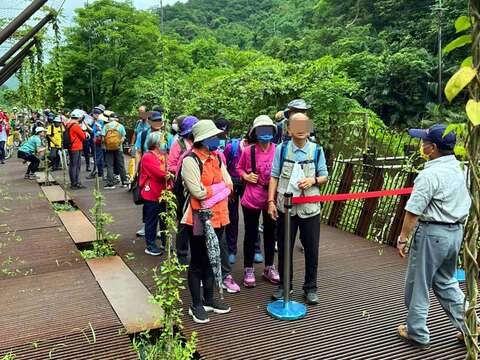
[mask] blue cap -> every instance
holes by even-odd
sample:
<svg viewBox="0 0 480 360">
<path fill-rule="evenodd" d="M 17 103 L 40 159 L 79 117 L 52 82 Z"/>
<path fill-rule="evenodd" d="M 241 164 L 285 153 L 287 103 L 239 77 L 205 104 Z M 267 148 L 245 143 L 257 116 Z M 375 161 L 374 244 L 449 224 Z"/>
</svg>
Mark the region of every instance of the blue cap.
<svg viewBox="0 0 480 360">
<path fill-rule="evenodd" d="M 456 135 L 454 131 L 449 132 L 448 134 L 444 136 L 447 126 L 441 124 L 437 124 L 432 126 L 428 129 L 409 129 L 408 132 L 410 136 L 417 138 L 436 144 L 439 149 L 446 150 L 453 150 L 456 144 Z"/>
<path fill-rule="evenodd" d="M 161 113 L 157 111 L 153 111 L 150 115 L 148 119 L 151 121 L 163 121 L 162 113 Z"/>
</svg>

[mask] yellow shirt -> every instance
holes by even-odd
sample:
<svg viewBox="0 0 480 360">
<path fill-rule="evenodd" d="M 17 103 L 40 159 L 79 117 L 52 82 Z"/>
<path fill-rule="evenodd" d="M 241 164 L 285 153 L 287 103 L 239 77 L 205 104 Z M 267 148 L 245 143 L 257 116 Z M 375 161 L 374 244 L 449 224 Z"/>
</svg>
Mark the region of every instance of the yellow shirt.
<svg viewBox="0 0 480 360">
<path fill-rule="evenodd" d="M 47 136 L 49 140 L 49 144 L 51 148 L 62 148 L 62 140 L 63 126 L 61 125 L 57 127 L 53 124 L 48 127 L 47 134 Z"/>
</svg>

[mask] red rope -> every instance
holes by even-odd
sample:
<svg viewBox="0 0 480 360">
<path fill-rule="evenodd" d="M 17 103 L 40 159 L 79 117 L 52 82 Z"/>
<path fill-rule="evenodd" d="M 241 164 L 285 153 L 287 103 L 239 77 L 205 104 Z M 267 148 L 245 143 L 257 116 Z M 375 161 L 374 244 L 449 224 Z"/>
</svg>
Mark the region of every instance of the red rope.
<svg viewBox="0 0 480 360">
<path fill-rule="evenodd" d="M 295 197 L 291 200 L 293 204 L 299 204 L 320 202 L 342 201 L 359 199 L 376 198 L 382 197 L 404 195 L 408 195 L 412 193 L 413 188 L 403 188 L 405 189 L 385 190 L 369 192 L 354 193 L 342 194 L 335 194 L 305 197 L 305 196 Z"/>
</svg>

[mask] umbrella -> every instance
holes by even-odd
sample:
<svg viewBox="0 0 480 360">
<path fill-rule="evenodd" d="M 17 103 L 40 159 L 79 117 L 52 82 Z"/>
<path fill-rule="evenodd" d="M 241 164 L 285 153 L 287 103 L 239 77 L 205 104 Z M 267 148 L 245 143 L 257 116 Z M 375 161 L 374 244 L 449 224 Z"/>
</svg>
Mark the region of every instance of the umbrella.
<svg viewBox="0 0 480 360">
<path fill-rule="evenodd" d="M 216 234 L 211 222 L 212 212 L 210 209 L 203 209 L 198 211 L 200 220 L 203 222 L 204 228 L 204 233 L 206 240 L 207 251 L 209 259 L 214 275 L 215 280 L 219 289 L 220 296 L 223 300 L 222 276 L 220 251 L 219 240 Z"/>
</svg>

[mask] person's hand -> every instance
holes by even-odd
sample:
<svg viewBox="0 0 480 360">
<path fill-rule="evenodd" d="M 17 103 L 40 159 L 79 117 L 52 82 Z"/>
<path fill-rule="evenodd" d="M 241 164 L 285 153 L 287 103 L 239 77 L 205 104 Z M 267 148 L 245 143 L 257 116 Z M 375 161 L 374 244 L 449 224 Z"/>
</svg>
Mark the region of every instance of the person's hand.
<svg viewBox="0 0 480 360">
<path fill-rule="evenodd" d="M 91 138 L 90 137 L 90 134 L 87 132 L 85 132 L 86 138 L 87 139 Z"/>
<path fill-rule="evenodd" d="M 315 184 L 315 179 L 313 178 L 306 178 L 298 182 L 298 186 L 301 190 L 305 190 L 309 188 Z"/>
<path fill-rule="evenodd" d="M 278 218 L 278 213 L 276 205 L 273 201 L 270 201 L 268 204 L 268 213 L 271 217 L 272 219 L 276 221 Z"/>
<path fill-rule="evenodd" d="M 405 258 L 406 254 L 406 247 L 407 243 L 406 239 L 402 239 L 400 235 L 397 240 L 397 250 L 401 258 Z"/>
<path fill-rule="evenodd" d="M 258 175 L 257 175 L 254 173 L 251 173 L 247 174 L 243 174 L 243 179 L 248 182 L 254 184 L 256 184 L 258 181 Z"/>
</svg>

